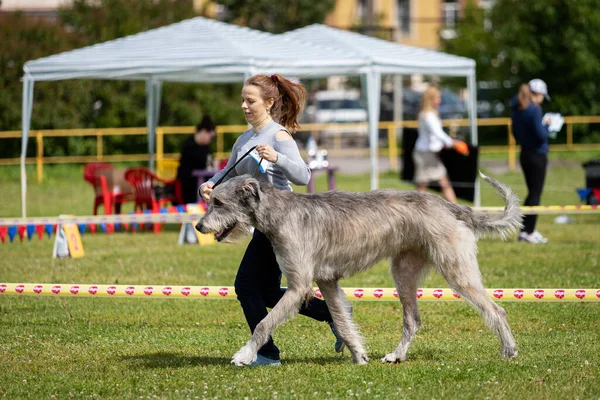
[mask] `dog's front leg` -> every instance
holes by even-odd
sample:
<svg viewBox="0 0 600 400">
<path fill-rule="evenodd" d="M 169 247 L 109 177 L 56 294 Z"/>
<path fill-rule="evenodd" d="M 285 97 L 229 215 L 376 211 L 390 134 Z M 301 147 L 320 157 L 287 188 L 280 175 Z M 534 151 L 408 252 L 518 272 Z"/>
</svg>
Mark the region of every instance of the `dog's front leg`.
<svg viewBox="0 0 600 400">
<path fill-rule="evenodd" d="M 256 360 L 258 351 L 267 341 L 272 332 L 281 324 L 295 315 L 298 311 L 302 302 L 306 297 L 306 290 L 298 290 L 298 288 L 288 287 L 283 296 L 267 316 L 257 325 L 251 338 L 233 357 L 231 363 L 237 366 L 249 365 Z"/>
<path fill-rule="evenodd" d="M 318 285 L 331 313 L 337 331 L 352 354 L 352 361 L 356 364 L 363 365 L 368 363 L 368 358 L 360 336 L 355 326 L 352 321 L 351 313 L 348 312 L 346 303 L 343 297 L 343 293 L 337 282 L 327 281 L 316 281 Z"/>
</svg>

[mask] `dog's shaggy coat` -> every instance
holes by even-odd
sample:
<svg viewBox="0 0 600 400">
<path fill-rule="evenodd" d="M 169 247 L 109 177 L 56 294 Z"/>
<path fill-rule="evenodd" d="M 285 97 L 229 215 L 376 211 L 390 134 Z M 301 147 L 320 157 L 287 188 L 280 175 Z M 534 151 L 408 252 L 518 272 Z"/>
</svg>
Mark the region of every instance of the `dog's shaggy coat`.
<svg viewBox="0 0 600 400">
<path fill-rule="evenodd" d="M 476 239 L 483 234 L 497 234 L 502 236 L 520 227 L 522 218 L 517 197 L 506 185 L 482 175 L 503 197 L 506 207 L 502 215 L 492 215 L 476 212 L 466 206 L 452 204 L 434 195 L 415 191 L 381 190 L 359 193 L 336 191 L 307 195 L 280 190 L 247 176 L 236 177 L 216 187 L 211 194 L 211 206 L 195 228 L 204 233 L 214 233 L 218 241 L 231 240 L 255 227 L 265 234 L 272 243 L 279 265 L 288 282 L 288 291 L 256 328 L 250 341 L 233 356 L 232 363 L 236 365 L 249 365 L 256 359 L 256 354 L 276 327 L 297 313 L 301 303 L 314 294 L 311 285 L 315 281 L 328 305 L 339 334 L 351 352 L 353 361 L 364 365 L 368 360 L 361 338 L 352 322 L 348 305 L 338 284 L 340 279 L 368 269 L 383 258 L 391 258 L 391 272 L 403 308 L 404 320 L 402 339 L 397 348 L 382 358 L 382 362 L 406 361 L 408 348 L 421 324 L 417 303 L 418 278 L 432 265 L 445 278 L 452 289 L 482 313 L 488 327 L 499 336 L 504 357 L 516 357 L 517 347 L 511 332 L 504 309 L 491 300 L 483 286 L 477 260 Z"/>
</svg>

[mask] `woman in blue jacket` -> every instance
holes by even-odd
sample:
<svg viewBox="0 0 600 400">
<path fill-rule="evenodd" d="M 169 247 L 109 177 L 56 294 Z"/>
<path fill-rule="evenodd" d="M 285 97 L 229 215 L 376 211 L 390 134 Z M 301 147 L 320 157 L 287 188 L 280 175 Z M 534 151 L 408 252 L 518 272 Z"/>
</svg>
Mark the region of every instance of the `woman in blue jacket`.
<svg viewBox="0 0 600 400">
<path fill-rule="evenodd" d="M 543 121 L 541 105 L 545 98 L 550 100 L 545 82 L 540 79 L 533 79 L 527 84 L 521 85 L 518 95 L 513 99 L 511 106 L 511 115 L 513 135 L 521 147 L 520 162 L 528 189 L 528 194 L 523 205 L 530 206 L 538 206 L 540 202 L 547 170 L 549 146 L 548 142 L 549 134 L 548 125 L 549 121 Z M 523 222 L 524 226 L 519 235 L 519 241 L 538 244 L 549 242 L 535 228 L 538 215 L 525 215 Z"/>
</svg>

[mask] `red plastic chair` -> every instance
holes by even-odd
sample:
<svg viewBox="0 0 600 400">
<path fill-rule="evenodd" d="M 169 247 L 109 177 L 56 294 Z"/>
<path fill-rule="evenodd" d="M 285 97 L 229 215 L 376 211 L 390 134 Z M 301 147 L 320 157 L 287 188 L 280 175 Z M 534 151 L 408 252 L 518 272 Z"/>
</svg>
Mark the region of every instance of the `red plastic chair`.
<svg viewBox="0 0 600 400">
<path fill-rule="evenodd" d="M 103 205 L 105 209 L 105 214 L 113 214 L 113 206 L 115 214 L 120 214 L 121 210 L 122 204 L 128 201 L 133 201 L 133 193 L 123 187 L 117 191 L 117 187 L 111 187 L 115 184 L 115 168 L 110 164 L 99 162 L 88 163 L 84 168 L 84 179 L 93 186 L 95 194 L 93 212 L 96 216 L 99 205 Z"/>
<path fill-rule="evenodd" d="M 84 166 L 84 179 L 92 185 L 94 189 L 95 195 L 93 209 L 93 214 L 97 216 L 97 210 L 100 205 L 104 205 L 105 214 L 112 214 L 113 197 L 111 191 L 109 191 L 106 178 L 103 174 L 103 172 L 111 172 L 114 168 L 112 165 L 100 162 L 93 162 Z"/>
<path fill-rule="evenodd" d="M 125 174 L 125 178 L 134 189 L 134 210 L 141 210 L 147 209 L 157 214 L 160 210 L 160 207 L 166 204 L 183 204 L 181 184 L 178 180 L 170 180 L 161 178 L 151 171 L 142 167 L 134 167 L 126 170 Z M 175 189 L 173 195 L 156 198 L 154 186 L 173 185 Z M 160 224 L 154 222 L 154 229 L 155 233 L 160 232 Z"/>
</svg>

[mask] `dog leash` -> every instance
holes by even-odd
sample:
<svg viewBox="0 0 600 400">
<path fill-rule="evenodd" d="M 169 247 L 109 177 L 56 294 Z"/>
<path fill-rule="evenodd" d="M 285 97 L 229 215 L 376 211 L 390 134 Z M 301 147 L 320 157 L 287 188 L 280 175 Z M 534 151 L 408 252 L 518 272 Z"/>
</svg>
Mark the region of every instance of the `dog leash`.
<svg viewBox="0 0 600 400">
<path fill-rule="evenodd" d="M 234 165 L 228 169 L 222 177 L 214 184 L 213 188 L 217 187 L 234 168 L 247 156 L 258 146 L 254 146 L 244 154 L 240 159 L 236 161 Z M 253 175 L 255 175 L 259 168 L 263 160 L 263 158 L 261 158 Z"/>
</svg>

